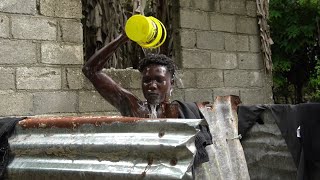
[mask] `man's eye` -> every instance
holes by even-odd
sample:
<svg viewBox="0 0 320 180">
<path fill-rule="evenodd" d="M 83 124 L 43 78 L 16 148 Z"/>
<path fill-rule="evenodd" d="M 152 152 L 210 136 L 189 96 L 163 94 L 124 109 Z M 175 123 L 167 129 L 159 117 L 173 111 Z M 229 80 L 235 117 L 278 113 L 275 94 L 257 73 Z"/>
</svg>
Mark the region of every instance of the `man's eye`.
<svg viewBox="0 0 320 180">
<path fill-rule="evenodd" d="M 152 81 L 150 79 L 146 79 L 142 81 L 145 83 L 150 83 Z"/>
</svg>

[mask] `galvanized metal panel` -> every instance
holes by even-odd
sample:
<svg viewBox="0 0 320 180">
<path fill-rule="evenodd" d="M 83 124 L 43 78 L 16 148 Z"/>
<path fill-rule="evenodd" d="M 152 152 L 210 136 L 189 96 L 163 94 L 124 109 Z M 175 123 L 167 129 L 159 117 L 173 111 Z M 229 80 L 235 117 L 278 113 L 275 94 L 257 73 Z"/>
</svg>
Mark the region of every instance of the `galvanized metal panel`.
<svg viewBox="0 0 320 180">
<path fill-rule="evenodd" d="M 9 165 L 7 169 L 9 179 L 143 179 L 192 179 L 191 167 L 196 149 L 194 145 L 194 137 L 198 131 L 197 126 L 200 124 L 206 124 L 206 120 L 194 119 L 160 119 L 158 120 L 116 117 L 92 117 L 70 118 L 56 118 L 28 119 L 20 122 L 16 129 L 15 134 L 10 138 L 9 142 L 11 150 L 15 157 Z"/>
<path fill-rule="evenodd" d="M 70 117 L 30 119 L 20 122 L 16 128 L 16 132 L 9 141 L 12 152 L 16 156 L 7 168 L 9 179 L 120 179 L 192 179 L 191 168 L 196 150 L 194 143 L 195 136 L 198 131 L 198 125 L 209 124 L 213 139 L 213 145 L 207 146 L 210 161 L 195 168 L 195 178 L 203 180 L 215 179 L 224 179 L 228 180 L 239 179 L 249 179 L 247 166 L 241 145 L 238 138 L 236 107 L 239 101 L 235 96 L 218 97 L 212 106 L 201 105 L 200 109 L 207 120 L 193 119 L 150 119 L 115 117 Z"/>
<path fill-rule="evenodd" d="M 251 179 L 249 175 L 246 161 L 243 150 L 241 144 L 239 140 L 240 136 L 238 134 L 238 120 L 236 110 L 240 100 L 237 96 L 221 96 L 216 98 L 214 103 L 211 105 L 203 105 L 200 109 L 203 114 L 208 122 L 213 141 L 212 145 L 205 147 L 210 157 L 210 161 L 201 165 L 201 167 L 196 168 L 196 179 L 203 180 L 246 180 Z"/>
</svg>

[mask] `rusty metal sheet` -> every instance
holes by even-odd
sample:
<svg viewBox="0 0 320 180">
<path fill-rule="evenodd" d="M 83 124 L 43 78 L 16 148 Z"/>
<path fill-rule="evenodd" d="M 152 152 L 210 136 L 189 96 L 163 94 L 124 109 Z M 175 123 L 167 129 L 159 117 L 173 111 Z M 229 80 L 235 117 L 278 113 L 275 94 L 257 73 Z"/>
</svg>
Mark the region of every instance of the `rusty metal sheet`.
<svg viewBox="0 0 320 180">
<path fill-rule="evenodd" d="M 239 140 L 241 137 L 238 133 L 238 120 L 236 110 L 237 106 L 240 102 L 239 97 L 235 96 L 218 96 L 213 104 L 200 104 L 199 106 L 202 113 L 206 119 L 209 125 L 210 131 L 212 135 L 213 144 L 206 147 L 208 153 L 210 158 L 209 162 L 203 164 L 195 170 L 196 175 L 196 179 L 203 180 L 246 180 L 250 179 L 247 166 L 246 160 L 244 154 L 243 149 Z"/>
<path fill-rule="evenodd" d="M 210 161 L 194 168 L 195 179 L 204 180 L 239 180 L 245 180 L 250 179 L 245 158 L 238 134 L 238 123 L 236 108 L 240 101 L 238 97 L 233 96 L 217 97 L 213 104 L 199 104 L 199 109 L 207 120 L 195 119 L 154 119 L 111 117 L 66 117 L 44 118 L 31 118 L 20 122 L 16 129 L 15 133 L 9 140 L 10 148 L 15 156 L 7 169 L 9 179 L 112 179 L 163 179 L 167 180 L 174 179 L 193 179 L 191 168 L 196 150 L 194 143 L 195 134 L 199 132 L 198 125 L 208 124 L 213 138 L 213 144 L 206 147 Z"/>
<path fill-rule="evenodd" d="M 33 118 L 22 121 L 17 125 L 14 135 L 9 140 L 10 147 L 12 152 L 15 156 L 7 168 L 8 179 L 90 179 L 163 179 L 167 180 L 172 179 L 192 179 L 191 167 L 196 149 L 194 143 L 194 137 L 198 131 L 197 126 L 200 124 L 206 124 L 206 120 L 196 119 L 148 119 L 116 117 L 60 117 L 56 118 Z"/>
</svg>

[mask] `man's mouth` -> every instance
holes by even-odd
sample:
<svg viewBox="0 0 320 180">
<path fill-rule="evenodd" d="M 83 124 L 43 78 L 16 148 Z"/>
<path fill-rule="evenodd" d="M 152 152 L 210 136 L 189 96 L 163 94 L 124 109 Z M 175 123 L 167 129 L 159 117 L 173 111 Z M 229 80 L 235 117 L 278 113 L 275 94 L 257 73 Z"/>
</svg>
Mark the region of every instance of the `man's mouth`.
<svg viewBox="0 0 320 180">
<path fill-rule="evenodd" d="M 146 98 L 147 98 L 148 103 L 153 104 L 159 104 L 160 102 L 160 95 L 156 93 L 148 93 Z"/>
<path fill-rule="evenodd" d="M 149 93 L 146 95 L 151 96 L 159 96 L 159 94 L 155 93 Z"/>
</svg>

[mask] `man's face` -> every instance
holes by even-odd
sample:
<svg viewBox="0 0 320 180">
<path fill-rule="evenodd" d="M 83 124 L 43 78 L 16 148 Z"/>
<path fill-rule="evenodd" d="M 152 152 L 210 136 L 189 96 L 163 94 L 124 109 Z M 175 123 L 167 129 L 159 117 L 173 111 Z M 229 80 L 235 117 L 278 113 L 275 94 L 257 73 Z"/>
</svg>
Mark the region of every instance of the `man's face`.
<svg viewBox="0 0 320 180">
<path fill-rule="evenodd" d="M 143 93 L 146 99 L 149 104 L 156 105 L 169 99 L 170 90 L 171 90 L 173 83 L 170 72 L 168 72 L 166 67 L 161 65 L 158 65 L 152 64 L 146 67 L 145 67 L 142 73 L 142 87 Z"/>
</svg>

